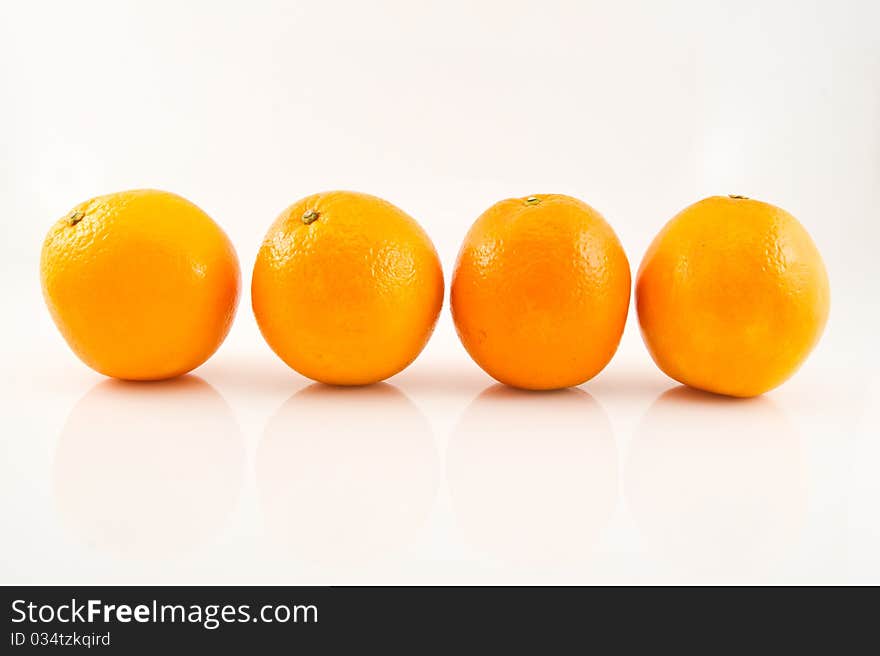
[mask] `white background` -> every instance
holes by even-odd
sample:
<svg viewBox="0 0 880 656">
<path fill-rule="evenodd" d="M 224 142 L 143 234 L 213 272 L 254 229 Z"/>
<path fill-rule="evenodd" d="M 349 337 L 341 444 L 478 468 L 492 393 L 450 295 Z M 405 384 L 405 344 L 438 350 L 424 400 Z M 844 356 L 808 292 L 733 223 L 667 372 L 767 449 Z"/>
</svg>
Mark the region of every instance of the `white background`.
<svg viewBox="0 0 880 656">
<path fill-rule="evenodd" d="M 0 583 L 183 583 L 880 582 L 880 461 L 877 360 L 877 245 L 880 238 L 880 6 L 875 2 L 489 2 L 151 2 L 4 2 L 0 8 L 0 278 L 3 296 L 0 449 Z M 759 400 L 727 402 L 680 389 L 649 361 L 632 312 L 619 353 L 603 373 L 576 391 L 529 395 L 494 386 L 459 346 L 446 305 L 434 337 L 416 364 L 384 385 L 348 391 L 312 385 L 277 361 L 258 334 L 247 293 L 253 261 L 263 233 L 280 210 L 303 195 L 340 187 L 384 196 L 417 218 L 436 242 L 448 280 L 460 241 L 474 217 L 500 198 L 555 191 L 580 197 L 604 213 L 624 244 L 634 272 L 649 241 L 672 214 L 706 195 L 738 193 L 779 204 L 801 219 L 825 256 L 832 283 L 832 313 L 824 338 L 799 375 Z M 229 232 L 241 259 L 244 291 L 234 329 L 217 354 L 191 377 L 164 384 L 136 385 L 104 380 L 73 357 L 49 319 L 39 288 L 38 261 L 43 234 L 76 203 L 99 194 L 141 186 L 173 190 L 201 206 Z"/>
</svg>

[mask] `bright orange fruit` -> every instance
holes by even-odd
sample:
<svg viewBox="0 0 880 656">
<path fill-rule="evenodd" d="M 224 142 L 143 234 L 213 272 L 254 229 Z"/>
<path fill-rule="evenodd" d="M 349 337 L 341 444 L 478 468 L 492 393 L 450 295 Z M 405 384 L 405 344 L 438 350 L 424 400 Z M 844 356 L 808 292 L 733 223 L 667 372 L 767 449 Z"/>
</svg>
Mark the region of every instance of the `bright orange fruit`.
<svg viewBox="0 0 880 656">
<path fill-rule="evenodd" d="M 500 201 L 481 215 L 470 229 L 461 248 L 452 281 L 451 302 L 453 316 L 460 339 L 472 358 L 490 375 L 508 385 L 528 389 L 552 389 L 578 385 L 595 376 L 613 358 L 623 331 L 629 304 L 631 279 L 628 260 L 613 230 L 597 211 L 573 197 L 551 194 Z"/>
<path fill-rule="evenodd" d="M 330 384 L 359 385 L 380 381 L 401 371 L 415 359 L 430 338 L 442 305 L 444 288 L 441 264 L 430 239 L 415 220 L 387 201 L 362 193 L 335 191 L 308 196 L 285 209 L 269 229 L 256 260 L 252 282 L 253 310 L 263 336 L 274 351 L 292 368 L 311 379 Z"/>
<path fill-rule="evenodd" d="M 739 397 L 757 396 L 780 385 L 798 369 L 822 335 L 829 311 L 830 291 L 824 262 L 809 234 L 792 215 L 773 205 L 737 196 L 707 198 L 685 209 L 668 222 L 650 246 L 640 266 L 636 288 L 637 310 L 644 340 L 656 364 L 676 381 L 707 391 Z"/>
<path fill-rule="evenodd" d="M 180 375 L 197 367 L 215 352 L 227 334 L 235 314 L 240 286 L 240 272 L 234 248 L 223 231 L 207 214 L 180 196 L 157 190 L 137 190 L 104 195 L 80 204 L 51 228 L 42 247 L 41 278 L 45 301 L 56 324 L 73 351 L 90 367 L 107 376 L 136 380 L 156 380 Z"/>
</svg>

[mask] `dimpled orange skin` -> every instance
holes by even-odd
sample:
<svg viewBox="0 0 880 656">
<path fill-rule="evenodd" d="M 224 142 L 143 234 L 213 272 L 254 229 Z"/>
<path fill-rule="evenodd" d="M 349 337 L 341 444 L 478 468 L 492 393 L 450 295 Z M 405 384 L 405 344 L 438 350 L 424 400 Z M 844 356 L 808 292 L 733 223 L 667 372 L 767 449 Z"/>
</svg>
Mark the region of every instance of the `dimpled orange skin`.
<svg viewBox="0 0 880 656">
<path fill-rule="evenodd" d="M 234 248 L 221 228 L 199 208 L 176 194 L 153 190 L 135 190 L 100 196 L 77 206 L 50 229 L 42 248 L 41 277 L 44 297 L 56 325 L 76 355 L 91 368 L 110 377 L 134 380 L 160 380 L 183 374 L 205 362 L 222 343 L 233 321 L 240 288 L 240 271 Z"/>
<path fill-rule="evenodd" d="M 629 305 L 631 280 L 628 260 L 613 230 L 598 212 L 580 200 L 562 195 L 540 195 L 501 201 L 482 214 L 470 229 L 461 248 L 452 281 L 451 306 L 456 328 L 463 345 L 477 364 L 498 381 L 519 388 L 538 390 L 562 388 L 581 384 L 599 373 L 613 357 L 623 332 Z"/>
<path fill-rule="evenodd" d="M 651 244 L 641 264 L 636 285 L 637 310 L 643 338 L 655 362 L 667 375 L 684 384 L 714 393 L 738 397 L 754 397 L 779 386 L 799 368 L 821 336 L 829 313 L 830 293 L 825 265 L 809 234 L 791 214 L 772 205 L 743 197 L 713 197 L 705 199 L 683 210 L 666 225 Z"/>
<path fill-rule="evenodd" d="M 315 194 L 299 201 L 284 210 L 270 228 L 257 257 L 252 278 L 252 308 L 264 338 L 279 357 L 300 374 L 320 382 L 337 385 L 363 385 L 380 381 L 401 371 L 418 356 L 432 334 L 443 302 L 444 286 L 441 264 L 431 240 L 414 219 L 387 201 L 363 193 L 338 191 Z"/>
</svg>

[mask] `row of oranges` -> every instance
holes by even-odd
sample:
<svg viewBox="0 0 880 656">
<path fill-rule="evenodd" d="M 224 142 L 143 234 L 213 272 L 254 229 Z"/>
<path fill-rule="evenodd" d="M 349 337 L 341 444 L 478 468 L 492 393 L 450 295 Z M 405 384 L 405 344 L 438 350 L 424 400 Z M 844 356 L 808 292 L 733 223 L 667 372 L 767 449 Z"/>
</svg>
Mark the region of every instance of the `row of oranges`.
<svg viewBox="0 0 880 656">
<path fill-rule="evenodd" d="M 674 379 L 697 388 L 734 396 L 754 396 L 777 386 L 794 373 L 819 339 L 828 315 L 829 287 L 823 261 L 808 233 L 794 217 L 778 207 L 739 196 L 707 198 L 681 211 L 656 236 L 641 264 L 636 284 L 636 302 L 643 337 L 657 365 Z M 218 348 L 230 328 L 238 301 L 241 274 L 234 248 L 221 228 L 199 208 L 177 195 L 152 189 L 105 195 L 80 204 L 51 228 L 43 247 L 41 267 L 44 295 L 54 320 L 74 352 L 95 371 L 122 379 L 155 380 L 180 375 L 200 365 Z M 252 307 L 265 340 L 287 364 L 309 378 L 331 384 L 358 385 L 380 381 L 404 369 L 420 353 L 433 331 L 444 297 L 443 273 L 435 248 L 418 223 L 397 207 L 376 197 L 351 191 L 310 195 L 287 208 L 271 226 L 258 255 L 252 277 Z M 466 236 L 457 260 L 451 288 L 452 315 L 463 346 L 485 371 L 503 383 L 527 389 L 553 389 L 581 384 L 602 370 L 616 351 L 627 317 L 631 287 L 630 265 L 616 234 L 600 214 L 584 202 L 564 195 L 536 195 L 499 201 L 478 218 Z"/>
</svg>

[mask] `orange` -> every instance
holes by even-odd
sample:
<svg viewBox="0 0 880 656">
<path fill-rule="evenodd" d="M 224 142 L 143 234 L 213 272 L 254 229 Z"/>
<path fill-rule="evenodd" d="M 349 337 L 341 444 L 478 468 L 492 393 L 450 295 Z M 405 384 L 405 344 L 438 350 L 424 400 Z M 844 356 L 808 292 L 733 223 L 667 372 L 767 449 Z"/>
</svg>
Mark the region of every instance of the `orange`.
<svg viewBox="0 0 880 656">
<path fill-rule="evenodd" d="M 153 380 L 173 377 L 192 370 L 211 356 L 223 341 L 234 318 L 240 287 L 240 274 L 236 253 L 224 232 L 207 214 L 180 196 L 157 190 L 137 190 L 104 195 L 80 204 L 51 228 L 42 247 L 41 278 L 45 301 L 56 324 L 75 354 L 92 369 L 111 377 L 136 380 Z"/>
<path fill-rule="evenodd" d="M 363 193 L 336 191 L 310 195 L 285 209 L 270 228 L 256 259 L 252 282 L 252 307 L 262 334 L 274 352 L 292 368 L 313 380 L 336 385 L 360 385 L 380 381 L 401 371 L 419 355 L 432 333 L 442 305 L 444 286 L 441 265 L 431 240 L 415 220 L 387 201 Z"/>
<path fill-rule="evenodd" d="M 598 212 L 578 199 L 552 193 L 500 201 L 480 216 L 468 232 L 460 251 L 453 278 L 451 294 L 452 313 L 460 339 L 472 358 L 492 377 L 511 386 L 535 390 L 561 388 L 582 384 L 603 369 L 616 351 L 627 317 L 631 281 L 628 260 L 613 230 Z"/>
<path fill-rule="evenodd" d="M 670 377 L 689 386 L 724 395 L 747 397 L 759 395 L 780 385 L 799 368 L 821 336 L 829 311 L 830 295 L 828 279 L 823 261 L 809 234 L 793 216 L 776 206 L 738 196 L 722 197 L 710 197 L 688 207 L 669 221 L 651 244 L 641 264 L 636 287 L 637 310 L 644 340 L 656 364 Z"/>
</svg>

